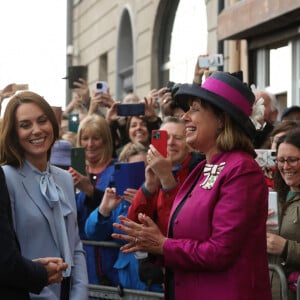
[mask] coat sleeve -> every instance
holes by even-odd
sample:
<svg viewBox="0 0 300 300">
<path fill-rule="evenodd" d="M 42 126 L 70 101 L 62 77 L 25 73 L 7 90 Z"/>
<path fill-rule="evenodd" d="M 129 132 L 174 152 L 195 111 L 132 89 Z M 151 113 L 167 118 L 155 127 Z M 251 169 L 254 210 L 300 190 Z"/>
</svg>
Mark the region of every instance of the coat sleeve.
<svg viewBox="0 0 300 300">
<path fill-rule="evenodd" d="M 141 186 L 136 194 L 129 208 L 128 212 L 127 217 L 132 220 L 139 223 L 138 216 L 139 213 L 143 213 L 153 219 L 156 208 L 157 196 L 159 195 L 156 193 L 150 195 L 146 195 L 143 191 Z"/>
<path fill-rule="evenodd" d="M 98 212 L 98 208 L 96 208 L 89 216 L 86 221 L 85 226 L 85 232 L 88 238 L 88 239 L 98 241 L 104 241 L 108 239 L 113 232 L 113 227 L 112 225 L 113 221 L 113 217 L 111 213 L 109 217 L 104 217 Z"/>
<path fill-rule="evenodd" d="M 72 217 L 70 217 L 70 221 L 67 226 L 68 236 L 71 247 L 73 251 L 73 262 L 70 294 L 70 299 L 75 300 L 84 300 L 88 299 L 88 280 L 86 259 L 81 240 L 79 234 L 79 230 L 77 220 L 77 214 L 75 197 L 73 187 L 73 180 L 70 174 L 66 171 L 65 181 L 64 181 L 66 185 L 64 186 L 67 197 L 72 208 Z"/>
<path fill-rule="evenodd" d="M 2 169 L 0 167 L 0 191 L 1 195 L 0 202 L 0 285 L 10 287 L 13 289 L 23 289 L 33 293 L 39 293 L 47 283 L 48 279 L 46 270 L 42 264 L 30 260 L 22 257 L 16 235 L 13 228 L 10 201 L 5 179 Z"/>
</svg>

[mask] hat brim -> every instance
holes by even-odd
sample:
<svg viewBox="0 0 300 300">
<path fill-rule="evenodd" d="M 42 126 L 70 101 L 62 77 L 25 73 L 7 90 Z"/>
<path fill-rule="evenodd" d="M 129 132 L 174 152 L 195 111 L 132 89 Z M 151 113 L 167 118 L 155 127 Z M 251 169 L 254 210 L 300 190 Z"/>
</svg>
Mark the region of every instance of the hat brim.
<svg viewBox="0 0 300 300">
<path fill-rule="evenodd" d="M 232 104 L 222 97 L 207 90 L 196 84 L 185 84 L 181 85 L 174 98 L 178 104 L 185 112 L 189 110 L 189 103 L 190 97 L 195 97 L 207 102 L 215 106 L 223 111 L 228 113 L 238 125 L 242 127 L 251 138 L 253 137 L 253 131 L 255 129 L 249 117 L 238 109 Z"/>
</svg>

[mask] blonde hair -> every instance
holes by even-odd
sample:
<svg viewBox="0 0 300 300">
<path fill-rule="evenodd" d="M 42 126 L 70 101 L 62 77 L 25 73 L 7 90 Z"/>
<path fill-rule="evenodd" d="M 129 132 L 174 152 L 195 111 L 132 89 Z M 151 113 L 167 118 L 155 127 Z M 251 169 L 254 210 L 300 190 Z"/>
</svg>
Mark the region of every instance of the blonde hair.
<svg viewBox="0 0 300 300">
<path fill-rule="evenodd" d="M 113 152 L 113 143 L 110 128 L 106 120 L 101 116 L 94 114 L 93 114 L 86 117 L 81 121 L 78 129 L 77 138 L 77 146 L 81 146 L 81 139 L 83 132 L 90 134 L 97 134 L 101 137 L 103 144 L 104 146 L 105 144 L 104 154 L 101 160 L 102 162 L 106 162 L 110 160 L 112 158 Z"/>
<path fill-rule="evenodd" d="M 132 143 L 134 142 L 128 142 L 123 148 L 119 155 L 119 156 L 118 160 L 121 162 L 128 162 L 130 157 L 140 154 L 147 154 L 148 149 L 142 144 L 138 142 Z"/>
</svg>

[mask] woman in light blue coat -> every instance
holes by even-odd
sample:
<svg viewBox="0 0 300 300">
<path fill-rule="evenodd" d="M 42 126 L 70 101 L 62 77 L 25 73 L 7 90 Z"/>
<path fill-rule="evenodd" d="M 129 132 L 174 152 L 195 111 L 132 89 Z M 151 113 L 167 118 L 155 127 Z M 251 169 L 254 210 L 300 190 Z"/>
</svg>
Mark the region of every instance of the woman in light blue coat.
<svg viewBox="0 0 300 300">
<path fill-rule="evenodd" d="M 47 102 L 39 95 L 29 91 L 17 94 L 10 101 L 7 106 L 0 131 L 0 162 L 3 167 L 11 200 L 14 227 L 24 256 L 29 259 L 48 256 L 62 257 L 68 265 L 68 269 L 64 273 L 64 281 L 60 284 L 53 284 L 44 288 L 39 295 L 30 294 L 31 299 L 56 300 L 84 300 L 88 298 L 86 260 L 78 232 L 75 197 L 72 177 L 68 172 L 49 164 L 49 159 L 52 146 L 59 134 L 59 127 L 53 111 Z"/>
</svg>

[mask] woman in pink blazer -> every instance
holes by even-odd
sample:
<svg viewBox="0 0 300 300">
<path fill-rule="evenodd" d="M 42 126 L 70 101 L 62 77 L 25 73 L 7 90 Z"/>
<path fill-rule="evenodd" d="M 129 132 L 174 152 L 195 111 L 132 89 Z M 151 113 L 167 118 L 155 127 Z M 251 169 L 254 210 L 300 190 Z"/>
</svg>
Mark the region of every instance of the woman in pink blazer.
<svg viewBox="0 0 300 300">
<path fill-rule="evenodd" d="M 166 268 L 166 299 L 241 300 L 271 300 L 266 249 L 266 227 L 268 190 L 261 170 L 254 159 L 255 155 L 251 138 L 255 131 L 249 118 L 254 100 L 254 95 L 241 81 L 228 73 L 214 72 L 202 86 L 183 84 L 176 93 L 175 99 L 185 112 L 184 116 L 187 142 L 193 147 L 206 155 L 206 160 L 198 164 L 180 188 L 174 201 L 168 227 L 168 235 L 164 236 L 152 220 L 143 214 L 138 215 L 141 225 L 120 216 L 122 223 L 115 226 L 128 234 L 126 235 L 113 234 L 114 238 L 120 238 L 129 242 L 121 249 L 126 253 L 134 251 L 147 251 L 160 256 Z M 148 161 L 160 154 L 152 149 L 148 153 Z M 165 186 L 162 188 L 171 190 L 175 186 Z"/>
</svg>

